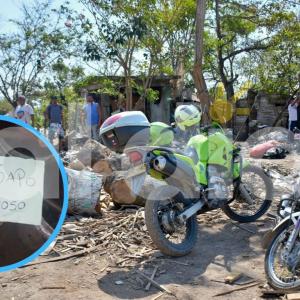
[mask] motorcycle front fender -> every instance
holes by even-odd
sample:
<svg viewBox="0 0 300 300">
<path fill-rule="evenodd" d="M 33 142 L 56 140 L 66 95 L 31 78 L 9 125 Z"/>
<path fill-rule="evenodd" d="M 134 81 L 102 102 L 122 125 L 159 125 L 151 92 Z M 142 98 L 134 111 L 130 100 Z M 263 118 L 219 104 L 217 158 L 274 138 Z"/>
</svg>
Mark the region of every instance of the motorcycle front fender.
<svg viewBox="0 0 300 300">
<path fill-rule="evenodd" d="M 300 216 L 300 212 L 296 212 L 291 215 L 293 216 L 289 216 L 280 221 L 273 229 L 267 232 L 264 236 L 262 240 L 262 247 L 266 250 L 269 246 L 271 242 L 281 228 L 287 224 L 285 223 L 292 221 L 294 225 L 295 223 L 296 225 L 297 220 Z"/>
</svg>

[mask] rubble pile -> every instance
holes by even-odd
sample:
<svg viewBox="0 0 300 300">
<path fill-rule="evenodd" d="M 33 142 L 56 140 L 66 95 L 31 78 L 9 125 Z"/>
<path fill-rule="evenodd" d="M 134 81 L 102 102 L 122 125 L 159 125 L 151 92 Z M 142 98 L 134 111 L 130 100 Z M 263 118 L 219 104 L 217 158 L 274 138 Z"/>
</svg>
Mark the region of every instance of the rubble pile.
<svg viewBox="0 0 300 300">
<path fill-rule="evenodd" d="M 92 249 L 96 247 L 99 252 L 104 251 L 115 265 L 119 266 L 123 266 L 130 261 L 130 263 L 135 263 L 135 261 L 148 256 L 154 251 L 151 240 L 148 234 L 144 220 L 144 210 L 141 208 L 137 210 L 129 209 L 122 211 L 105 211 L 103 218 L 97 218 L 71 217 L 65 221 L 59 236 L 51 252 L 57 255 L 67 255 L 79 251 Z"/>
<path fill-rule="evenodd" d="M 247 141 L 249 145 L 253 146 L 259 144 L 272 140 L 274 140 L 280 143 L 288 143 L 288 135 L 289 131 L 285 128 L 276 128 L 268 127 L 257 131 L 250 136 Z"/>
<path fill-rule="evenodd" d="M 163 184 L 159 181 L 154 179 L 145 173 L 145 169 L 142 167 L 131 168 L 128 158 L 124 155 L 117 154 L 98 142 L 90 139 L 83 144 L 76 145 L 64 154 L 64 162 L 68 174 L 68 178 L 70 183 L 69 188 L 70 199 L 69 199 L 71 210 L 80 213 L 90 211 L 97 211 L 95 208 L 99 199 L 101 188 L 110 195 L 113 202 L 117 205 L 135 205 L 144 206 L 146 197 L 154 189 Z"/>
</svg>

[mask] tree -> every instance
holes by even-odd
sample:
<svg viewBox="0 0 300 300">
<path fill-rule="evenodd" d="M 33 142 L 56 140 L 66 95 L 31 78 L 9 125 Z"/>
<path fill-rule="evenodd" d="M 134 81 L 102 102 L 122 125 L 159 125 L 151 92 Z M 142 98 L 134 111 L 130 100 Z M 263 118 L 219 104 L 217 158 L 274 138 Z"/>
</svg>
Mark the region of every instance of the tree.
<svg viewBox="0 0 300 300">
<path fill-rule="evenodd" d="M 68 22 L 69 30 L 78 38 L 78 47 L 84 45 L 83 51 L 87 62 L 100 62 L 100 66 L 93 68 L 99 74 L 108 76 L 113 75 L 125 75 L 125 89 L 126 97 L 131 103 L 132 93 L 132 75 L 141 76 L 143 82 L 138 87 L 134 84 L 140 95 L 140 107 L 143 107 L 143 102 L 150 97 L 152 101 L 155 97 L 154 91 L 150 87 L 154 76 L 163 74 L 170 75 L 178 75 L 182 79 L 177 88 L 176 97 L 182 92 L 184 77 L 187 68 L 190 72 L 190 59 L 192 55 L 195 17 L 195 2 L 191 0 L 184 1 L 176 0 L 113 1 L 107 0 L 95 1 L 87 0 L 80 0 L 88 12 L 83 15 L 63 6 Z"/>
<path fill-rule="evenodd" d="M 210 105 L 209 93 L 208 92 L 206 82 L 204 78 L 203 66 L 204 46 L 204 28 L 206 8 L 206 0 L 197 0 L 196 21 L 196 27 L 195 50 L 195 61 L 193 73 L 194 80 L 197 91 L 198 98 L 201 100 L 201 104 L 203 113 L 203 122 L 206 123 L 209 121 L 208 113 Z"/>
<path fill-rule="evenodd" d="M 291 14 L 289 19 L 287 19 L 277 31 L 275 44 L 262 53 L 248 58 L 249 64 L 251 67 L 249 69 L 245 69 L 245 73 L 250 77 L 255 84 L 255 88 L 263 91 L 269 93 L 288 95 L 292 95 L 299 88 L 298 75 L 300 68 L 300 24 L 296 14 Z"/>
<path fill-rule="evenodd" d="M 67 106 L 67 103 L 65 95 L 65 89 L 73 86 L 77 82 L 83 78 L 85 73 L 83 68 L 79 66 L 70 66 L 66 65 L 62 59 L 60 59 L 50 66 L 50 75 L 45 78 L 44 88 L 48 95 L 53 94 L 59 94 L 62 101 L 65 106 Z"/>
<path fill-rule="evenodd" d="M 121 68 L 125 79 L 125 89 L 127 105 L 127 109 L 132 109 L 133 105 L 132 100 L 132 83 L 131 79 L 133 70 L 134 56 L 139 47 L 139 43 L 146 30 L 143 20 L 142 14 L 146 7 L 148 1 L 116 1 L 104 0 L 98 1 L 84 0 L 80 0 L 89 13 L 89 16 L 80 14 L 64 7 L 66 13 L 69 14 L 68 19 L 74 23 L 69 27 L 79 38 L 84 45 L 85 61 L 98 61 L 107 62 L 108 59 L 115 64 L 117 70 Z"/>
<path fill-rule="evenodd" d="M 0 34 L 0 91 L 7 101 L 14 106 L 16 105 L 16 95 L 20 94 L 29 95 L 35 88 L 40 87 L 40 75 L 60 57 L 67 56 L 65 44 L 68 44 L 68 39 L 59 28 L 61 16 L 54 18 L 50 7 L 51 1 L 41 3 L 37 1 L 31 6 L 27 5 L 22 5 L 22 17 L 16 20 L 10 20 L 15 29 L 15 33 Z"/>
<path fill-rule="evenodd" d="M 184 1 L 176 0 L 158 0 L 151 2 L 143 14 L 143 20 L 147 29 L 141 40 L 140 48 L 143 53 L 143 60 L 136 64 L 137 74 L 142 80 L 142 84 L 138 85 L 135 84 L 135 88 L 140 96 L 140 98 L 137 104 L 137 108 L 144 109 L 146 100 L 154 103 L 158 98 L 158 92 L 150 88 L 151 87 L 154 76 L 171 75 L 178 79 L 173 80 L 173 95 L 174 99 L 180 99 L 184 86 L 185 74 L 190 71 L 190 59 L 193 54 L 193 41 L 195 30 L 195 4 L 194 0 L 188 0 Z"/>
<path fill-rule="evenodd" d="M 185 75 L 191 72 L 192 66 L 190 62 L 194 52 L 195 20 L 196 4 L 194 0 L 188 0 L 184 1 L 176 0 L 157 0 L 152 9 L 148 10 L 148 14 L 146 22 L 147 28 L 147 33 L 144 38 L 144 42 L 146 53 L 149 53 L 148 58 L 149 66 L 152 67 L 154 73 L 173 75 L 179 78 L 175 82 L 174 98 L 180 98 L 184 85 Z"/>
<path fill-rule="evenodd" d="M 210 66 L 210 73 L 214 74 L 215 80 L 220 80 L 224 85 L 228 99 L 233 101 L 234 91 L 234 87 L 237 83 L 239 77 L 243 78 L 243 68 L 241 68 L 241 63 L 245 58 L 262 53 L 279 42 L 277 38 L 278 31 L 285 21 L 291 17 L 291 12 L 286 1 L 277 0 L 263 2 L 256 0 L 239 1 L 231 0 L 227 1 L 219 0 L 210 0 L 209 7 L 207 29 L 207 34 L 211 40 L 210 47 L 207 51 L 209 55 L 205 58 Z"/>
</svg>

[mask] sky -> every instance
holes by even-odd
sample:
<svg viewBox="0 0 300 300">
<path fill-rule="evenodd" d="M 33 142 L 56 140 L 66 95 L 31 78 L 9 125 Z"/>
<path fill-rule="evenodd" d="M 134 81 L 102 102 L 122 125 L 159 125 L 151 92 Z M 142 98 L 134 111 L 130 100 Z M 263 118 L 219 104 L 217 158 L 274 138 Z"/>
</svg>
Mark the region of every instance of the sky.
<svg viewBox="0 0 300 300">
<path fill-rule="evenodd" d="M 31 2 L 35 2 L 32 0 L 0 0 L 0 33 L 10 32 L 14 30 L 13 25 L 12 26 L 9 22 L 8 23 L 9 19 L 13 19 L 18 18 L 19 15 L 20 17 L 20 9 L 23 3 L 29 4 Z M 80 10 L 82 7 L 78 0 L 70 0 L 69 1 L 72 5 L 73 8 L 78 9 Z M 52 0 L 53 4 L 53 7 L 57 7 L 65 2 L 64 0 Z"/>
<path fill-rule="evenodd" d="M 0 0 L 1 7 L 0 18 L 1 33 L 11 30 L 11 26 L 8 25 L 7 22 L 10 18 L 14 18 L 18 13 L 18 9 L 19 1 L 17 0 L 12 0 L 8 1 L 4 0 Z"/>
</svg>

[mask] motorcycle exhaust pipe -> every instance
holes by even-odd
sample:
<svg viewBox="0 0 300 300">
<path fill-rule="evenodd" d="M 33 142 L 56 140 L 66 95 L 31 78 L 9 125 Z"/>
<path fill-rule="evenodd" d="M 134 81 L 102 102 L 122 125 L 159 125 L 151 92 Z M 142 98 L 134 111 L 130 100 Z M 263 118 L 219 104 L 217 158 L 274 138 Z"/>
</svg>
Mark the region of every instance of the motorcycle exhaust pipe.
<svg viewBox="0 0 300 300">
<path fill-rule="evenodd" d="M 162 156 L 158 156 L 160 157 L 155 158 L 153 162 L 154 169 L 158 171 L 163 173 L 165 175 L 170 176 L 174 173 L 176 169 L 176 165 L 174 163 Z"/>
<path fill-rule="evenodd" d="M 166 156 L 159 156 L 154 159 L 153 164 L 154 169 L 159 172 L 168 177 L 172 177 L 180 181 L 185 181 L 191 184 L 191 179 L 195 178 L 194 177 L 194 172 L 192 168 L 183 162 L 179 160 Z"/>
</svg>

